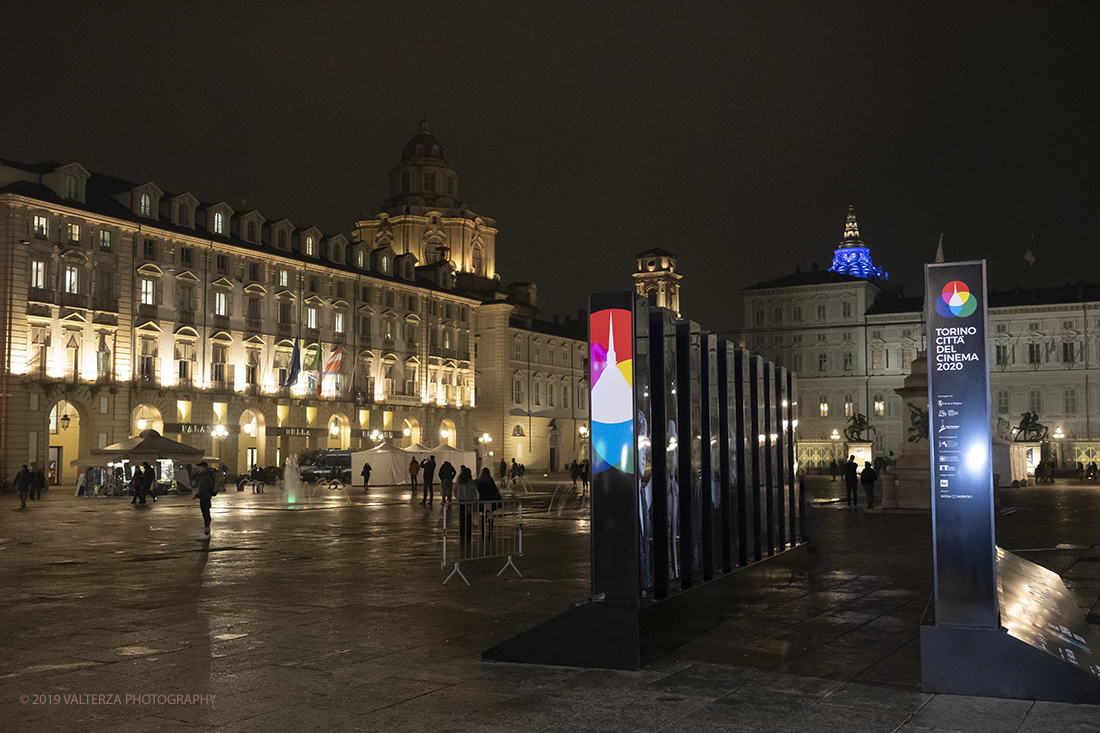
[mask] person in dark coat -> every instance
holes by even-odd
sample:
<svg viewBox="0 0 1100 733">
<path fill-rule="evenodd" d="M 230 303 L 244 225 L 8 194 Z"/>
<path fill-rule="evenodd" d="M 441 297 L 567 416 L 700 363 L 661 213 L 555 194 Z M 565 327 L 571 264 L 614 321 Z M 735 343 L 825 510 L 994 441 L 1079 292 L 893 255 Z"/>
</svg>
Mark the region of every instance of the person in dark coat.
<svg viewBox="0 0 1100 733">
<path fill-rule="evenodd" d="M 476 488 L 482 512 L 482 535 L 488 540 L 492 539 L 493 512 L 500 507 L 502 496 L 488 468 L 484 468 L 476 483 Z"/>
<path fill-rule="evenodd" d="M 143 462 L 143 472 L 145 476 L 145 486 L 147 495 L 151 496 L 154 502 L 158 500 L 155 492 L 156 480 L 156 471 L 152 468 L 148 462 Z"/>
<path fill-rule="evenodd" d="M 589 487 L 590 464 L 588 458 L 585 458 L 580 465 L 580 477 L 582 484 L 582 492 L 587 494 Z"/>
<path fill-rule="evenodd" d="M 32 475 L 26 464 L 23 464 L 21 469 L 16 475 L 13 482 L 18 492 L 21 504 L 21 508 L 25 508 L 29 492 L 32 482 Z"/>
<path fill-rule="evenodd" d="M 444 461 L 438 470 L 441 486 L 442 498 L 442 502 L 447 503 L 453 501 L 453 480 L 457 473 L 452 464 L 448 461 Z"/>
<path fill-rule="evenodd" d="M 131 481 L 131 485 L 133 496 L 131 504 L 139 503 L 146 504 L 147 475 L 142 467 L 135 467 Z"/>
<path fill-rule="evenodd" d="M 855 460 L 855 456 L 851 455 L 848 461 L 844 465 L 844 473 L 846 488 L 846 506 L 858 506 L 858 468 Z"/>
<path fill-rule="evenodd" d="M 364 491 L 368 491 L 368 487 L 372 468 L 369 463 L 364 463 L 361 475 L 363 479 L 363 483 Z"/>
<path fill-rule="evenodd" d="M 860 483 L 862 484 L 867 500 L 867 509 L 872 509 L 874 502 L 874 483 L 878 480 L 878 475 L 870 462 L 865 461 L 865 466 L 863 470 L 860 474 Z"/>
<path fill-rule="evenodd" d="M 211 513 L 211 500 L 216 493 L 214 472 L 209 467 L 207 462 L 203 461 L 197 464 L 198 472 L 191 478 L 195 490 L 193 498 L 198 499 L 204 522 L 204 539 L 209 539 L 210 535 Z"/>
<path fill-rule="evenodd" d="M 415 500 L 415 495 L 417 484 L 417 478 L 421 469 L 421 464 L 413 457 L 409 465 L 409 470 L 411 486 L 411 496 L 412 500 Z"/>
<path fill-rule="evenodd" d="M 46 478 L 43 468 L 39 465 L 34 470 L 32 474 L 32 481 L 30 491 L 30 498 L 40 500 L 42 497 L 42 491 L 46 485 Z"/>
<path fill-rule="evenodd" d="M 423 498 L 420 504 L 424 505 L 426 500 L 429 505 L 434 501 L 434 482 L 436 467 L 436 462 L 434 456 L 429 456 L 429 458 L 424 460 L 421 464 L 423 475 Z"/>
<path fill-rule="evenodd" d="M 507 476 L 508 468 L 507 464 L 503 456 L 500 462 L 499 473 L 499 479 L 503 482 Z"/>
<path fill-rule="evenodd" d="M 837 462 L 834 458 L 830 464 L 830 470 L 833 482 L 837 479 L 838 471 L 838 466 Z"/>
<path fill-rule="evenodd" d="M 477 490 L 470 468 L 462 466 L 455 487 L 455 491 L 459 504 L 459 522 L 460 540 L 462 544 L 468 547 L 471 543 L 473 519 L 473 514 L 478 498 Z"/>
<path fill-rule="evenodd" d="M 580 468 L 575 460 L 571 462 L 569 471 L 572 483 L 574 490 L 577 486 L 577 481 L 579 477 L 580 473 Z"/>
</svg>

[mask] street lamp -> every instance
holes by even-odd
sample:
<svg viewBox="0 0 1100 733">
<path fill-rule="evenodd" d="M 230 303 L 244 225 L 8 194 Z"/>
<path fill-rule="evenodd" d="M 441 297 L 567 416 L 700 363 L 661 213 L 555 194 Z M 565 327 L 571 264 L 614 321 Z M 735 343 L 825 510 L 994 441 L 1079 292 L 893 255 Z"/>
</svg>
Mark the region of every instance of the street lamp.
<svg viewBox="0 0 1100 733">
<path fill-rule="evenodd" d="M 582 424 L 579 428 L 579 433 L 582 439 L 588 437 L 589 433 L 589 429 L 587 424 Z"/>
<path fill-rule="evenodd" d="M 840 436 L 838 430 L 834 428 L 830 437 L 833 440 L 839 440 Z"/>
<path fill-rule="evenodd" d="M 67 430 L 71 422 L 70 416 L 66 413 L 59 419 L 59 423 L 62 430 Z"/>
<path fill-rule="evenodd" d="M 1060 426 L 1057 426 L 1053 437 L 1056 439 L 1064 439 L 1065 436 Z"/>
<path fill-rule="evenodd" d="M 214 426 L 211 432 L 213 437 L 219 439 L 226 438 L 228 435 L 228 431 L 225 425 L 219 424 Z"/>
</svg>

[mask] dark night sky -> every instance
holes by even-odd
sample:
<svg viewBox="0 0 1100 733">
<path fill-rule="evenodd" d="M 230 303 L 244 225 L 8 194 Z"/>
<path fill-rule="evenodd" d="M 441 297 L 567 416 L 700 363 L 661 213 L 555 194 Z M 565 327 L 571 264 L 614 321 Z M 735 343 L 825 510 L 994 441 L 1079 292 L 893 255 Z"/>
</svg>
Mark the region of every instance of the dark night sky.
<svg viewBox="0 0 1100 733">
<path fill-rule="evenodd" d="M 51 159 L 239 206 L 242 198 L 268 216 L 342 233 L 388 195 L 388 172 L 425 111 L 460 176 L 460 199 L 498 223 L 498 268 L 504 282 L 536 281 L 544 313 L 577 311 L 588 292 L 632 288 L 633 254 L 655 245 L 681 254 L 683 314 L 714 330 L 739 325 L 742 287 L 818 264 L 828 267 L 851 203 L 875 260 L 915 295 L 942 231 L 948 260 L 987 258 L 993 287 L 1098 280 L 1100 225 L 1100 11 L 1094 2 L 713 2 L 510 2 L 14 3 L 6 6 L 0 57 L 0 157 L 28 163 Z M 1025 272 L 1023 254 L 1030 247 L 1038 262 Z"/>
</svg>

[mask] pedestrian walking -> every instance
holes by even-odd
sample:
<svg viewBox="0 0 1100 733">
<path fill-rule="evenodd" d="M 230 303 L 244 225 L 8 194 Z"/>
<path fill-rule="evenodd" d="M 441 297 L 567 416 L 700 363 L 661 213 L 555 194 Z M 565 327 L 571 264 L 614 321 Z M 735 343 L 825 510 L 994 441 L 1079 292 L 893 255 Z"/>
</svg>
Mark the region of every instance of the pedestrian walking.
<svg viewBox="0 0 1100 733">
<path fill-rule="evenodd" d="M 860 474 L 860 483 L 862 484 L 867 500 L 867 509 L 872 509 L 874 504 L 874 484 L 878 478 L 878 474 L 869 461 L 865 461 L 865 466 L 863 470 Z"/>
<path fill-rule="evenodd" d="M 834 482 L 837 478 L 839 468 L 836 460 L 832 459 L 830 464 L 830 468 L 832 479 Z"/>
<path fill-rule="evenodd" d="M 573 488 L 576 489 L 577 487 L 577 481 L 580 475 L 580 468 L 575 460 L 571 462 L 570 469 L 570 475 L 572 483 Z"/>
<path fill-rule="evenodd" d="M 42 492 L 46 485 L 46 479 L 44 471 L 41 465 L 35 467 L 32 476 L 32 480 L 30 494 L 31 499 L 41 500 Z"/>
<path fill-rule="evenodd" d="M 511 466 L 509 472 L 509 476 L 511 480 L 511 484 L 513 487 L 515 486 L 519 476 L 519 467 L 514 457 L 511 462 Z"/>
<path fill-rule="evenodd" d="M 364 463 L 363 470 L 362 468 L 361 474 L 363 481 L 363 487 L 365 492 L 368 491 L 368 487 L 372 468 L 369 463 Z"/>
<path fill-rule="evenodd" d="M 143 471 L 145 478 L 144 484 L 146 489 L 146 493 L 156 502 L 157 498 L 155 490 L 156 482 L 156 471 L 152 468 L 148 462 L 143 462 Z"/>
<path fill-rule="evenodd" d="M 453 480 L 457 473 L 450 461 L 445 461 L 440 467 L 438 473 L 441 485 L 442 498 L 442 502 L 447 503 L 452 502 Z"/>
<path fill-rule="evenodd" d="M 455 487 L 455 492 L 459 505 L 459 528 L 460 542 L 467 547 L 471 542 L 473 518 L 473 512 L 478 500 L 478 493 L 469 468 L 463 465 L 460 469 Z"/>
<path fill-rule="evenodd" d="M 16 475 L 13 482 L 19 495 L 21 508 L 25 508 L 32 481 L 32 475 L 26 464 L 23 464 L 21 469 Z"/>
<path fill-rule="evenodd" d="M 508 468 L 505 459 L 502 457 L 499 468 L 499 480 L 503 483 L 507 475 Z"/>
<path fill-rule="evenodd" d="M 421 464 L 421 468 L 423 472 L 423 498 L 420 505 L 425 505 L 425 499 L 429 505 L 434 501 L 434 480 L 436 468 L 436 462 L 433 454 L 426 459 Z"/>
<path fill-rule="evenodd" d="M 201 539 L 209 540 L 211 520 L 211 500 L 217 492 L 214 473 L 209 467 L 207 462 L 203 461 L 197 464 L 198 471 L 193 477 L 193 485 L 195 489 L 194 498 L 199 500 L 204 524 L 204 535 Z"/>
<path fill-rule="evenodd" d="M 420 463 L 414 458 L 410 461 L 409 469 L 411 488 L 411 496 L 414 501 L 417 487 L 417 478 L 420 471 Z"/>
<path fill-rule="evenodd" d="M 846 487 L 846 506 L 858 506 L 858 467 L 855 460 L 855 456 L 851 455 L 848 461 L 844 465 L 844 475 Z"/>
<path fill-rule="evenodd" d="M 146 504 L 146 486 L 147 476 L 142 467 L 136 467 L 131 478 L 131 487 L 133 496 L 131 504 L 139 503 Z"/>
<path fill-rule="evenodd" d="M 587 494 L 589 490 L 589 484 L 590 466 L 589 459 L 585 458 L 580 465 L 580 476 L 582 484 L 582 493 Z"/>
</svg>

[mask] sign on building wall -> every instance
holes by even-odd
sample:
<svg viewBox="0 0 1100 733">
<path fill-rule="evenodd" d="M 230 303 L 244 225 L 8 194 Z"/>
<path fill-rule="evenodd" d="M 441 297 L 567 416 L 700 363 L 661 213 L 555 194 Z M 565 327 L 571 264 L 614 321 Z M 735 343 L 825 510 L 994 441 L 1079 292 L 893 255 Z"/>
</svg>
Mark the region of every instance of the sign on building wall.
<svg viewBox="0 0 1100 733">
<path fill-rule="evenodd" d="M 999 626 L 991 452 L 989 370 L 986 352 L 986 274 L 984 261 L 925 265 L 926 302 L 929 354 L 929 410 L 931 455 L 936 625 L 994 628 Z"/>
</svg>

